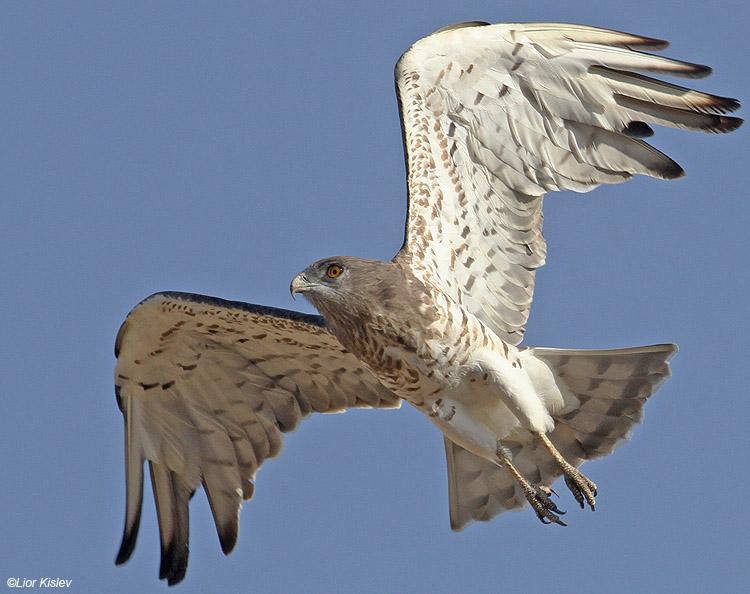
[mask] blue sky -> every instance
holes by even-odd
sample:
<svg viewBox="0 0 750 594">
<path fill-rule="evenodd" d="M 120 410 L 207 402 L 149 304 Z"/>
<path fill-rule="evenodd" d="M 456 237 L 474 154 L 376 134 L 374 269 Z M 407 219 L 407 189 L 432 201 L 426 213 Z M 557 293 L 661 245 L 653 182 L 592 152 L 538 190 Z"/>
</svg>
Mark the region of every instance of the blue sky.
<svg viewBox="0 0 750 594">
<path fill-rule="evenodd" d="M 112 391 L 113 341 L 119 324 L 132 306 L 149 293 L 168 288 L 309 311 L 304 301 L 290 301 L 290 277 L 313 260 L 337 253 L 389 259 L 401 244 L 405 202 L 402 150 L 392 79 L 393 64 L 411 42 L 445 24 L 465 20 L 582 22 L 671 40 L 670 56 L 711 64 L 716 73 L 697 87 L 742 99 L 750 97 L 746 3 L 609 2 L 385 2 L 374 3 L 121 3 L 5 3 L 0 46 L 1 327 L 0 356 L 0 420 L 3 473 L 0 578 L 66 577 L 76 592 L 158 591 L 159 544 L 152 498 L 147 494 L 138 548 L 127 566 L 114 567 L 124 514 L 123 425 Z M 634 592 L 733 592 L 747 589 L 750 521 L 743 501 L 750 489 L 748 474 L 748 260 L 747 130 L 723 137 L 659 130 L 653 142 L 686 167 L 687 178 L 671 183 L 642 179 L 585 195 L 553 195 L 545 203 L 549 264 L 540 274 L 526 343 L 562 347 L 613 347 L 673 341 L 681 346 L 672 378 L 647 405 L 646 418 L 629 445 L 585 469 L 601 490 L 596 513 L 579 511 L 561 491 L 570 527 L 542 526 L 528 509 L 452 534 L 448 522 L 446 473 L 441 435 L 410 408 L 313 417 L 286 440 L 285 452 L 260 470 L 255 498 L 243 509 L 239 544 L 230 558 L 222 556 L 203 493 L 191 505 L 191 555 L 188 576 L 178 591 L 333 592 Z"/>
</svg>

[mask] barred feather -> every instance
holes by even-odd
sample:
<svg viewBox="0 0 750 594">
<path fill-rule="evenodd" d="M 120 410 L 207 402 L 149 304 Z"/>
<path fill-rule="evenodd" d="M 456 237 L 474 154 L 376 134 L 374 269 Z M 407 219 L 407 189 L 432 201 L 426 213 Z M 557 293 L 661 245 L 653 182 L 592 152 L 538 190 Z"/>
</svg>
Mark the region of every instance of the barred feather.
<svg viewBox="0 0 750 594">
<path fill-rule="evenodd" d="M 567 461 L 577 467 L 586 461 L 610 454 L 629 437 L 634 427 L 642 420 L 645 401 L 669 375 L 668 359 L 676 352 L 676 346 L 667 344 L 614 350 L 583 350 L 535 348 L 524 351 L 524 360 L 537 359 L 549 370 L 563 397 L 564 407 L 553 413 L 557 425 L 549 438 Z M 445 443 L 448 466 L 451 527 L 458 531 L 472 521 L 486 521 L 505 511 L 522 509 L 527 502 L 518 484 L 505 469 L 460 447 L 446 438 Z M 541 444 L 537 440 L 508 445 L 515 466 L 523 476 L 533 484 L 549 486 L 562 474 L 560 468 Z"/>
</svg>

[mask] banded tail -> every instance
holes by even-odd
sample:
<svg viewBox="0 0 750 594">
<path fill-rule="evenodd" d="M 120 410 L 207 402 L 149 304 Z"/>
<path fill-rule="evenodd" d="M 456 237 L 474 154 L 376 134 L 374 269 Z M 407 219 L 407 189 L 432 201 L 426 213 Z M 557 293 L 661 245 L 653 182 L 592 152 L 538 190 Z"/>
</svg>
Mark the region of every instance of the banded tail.
<svg viewBox="0 0 750 594">
<path fill-rule="evenodd" d="M 586 461 L 608 455 L 629 437 L 633 429 L 643 418 L 643 404 L 670 375 L 668 360 L 678 350 L 675 344 L 664 344 L 611 350 L 588 350 L 533 348 L 523 351 L 524 367 L 531 366 L 539 369 L 540 389 L 558 389 L 563 397 L 564 407 L 551 411 L 557 426 L 549 436 L 554 445 L 568 462 L 578 467 Z M 451 528 L 458 531 L 474 520 L 485 521 L 504 511 L 523 508 L 527 501 L 515 480 L 502 468 L 463 449 L 446 438 L 445 443 L 448 468 Z M 508 444 L 516 468 L 533 484 L 549 486 L 561 475 L 560 468 L 540 443 L 533 442 L 519 445 Z"/>
</svg>

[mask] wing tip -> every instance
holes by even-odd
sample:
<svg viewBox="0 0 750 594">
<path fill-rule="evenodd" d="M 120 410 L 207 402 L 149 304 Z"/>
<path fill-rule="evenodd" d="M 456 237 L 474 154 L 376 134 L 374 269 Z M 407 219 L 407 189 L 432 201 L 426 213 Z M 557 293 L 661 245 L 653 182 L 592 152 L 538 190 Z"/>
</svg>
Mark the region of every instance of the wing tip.
<svg viewBox="0 0 750 594">
<path fill-rule="evenodd" d="M 172 540 L 166 547 L 162 549 L 159 573 L 159 580 L 166 580 L 168 585 L 173 586 L 185 579 L 188 563 L 189 551 L 187 543 L 180 544 L 177 540 Z"/>
<path fill-rule="evenodd" d="M 243 491 L 240 486 L 237 493 L 230 493 L 220 488 L 215 482 L 211 482 L 204 476 L 203 485 L 212 513 L 216 530 L 222 551 L 225 555 L 229 555 L 235 547 L 238 539 L 239 527 L 239 517 L 241 512 Z M 228 509 L 222 498 L 229 496 L 230 501 Z M 212 484 L 218 488 L 212 488 Z"/>
<path fill-rule="evenodd" d="M 742 118 L 731 116 L 715 116 L 718 120 L 717 125 L 711 128 L 706 128 L 710 131 L 721 133 L 728 133 L 737 130 L 745 122 Z"/>
<path fill-rule="evenodd" d="M 115 565 L 118 566 L 125 564 L 131 557 L 134 551 L 139 531 L 141 512 L 141 503 L 139 502 L 132 522 L 128 522 L 126 517 L 126 523 L 123 532 L 122 541 L 115 560 Z"/>
<path fill-rule="evenodd" d="M 689 78 L 703 78 L 707 77 L 712 74 L 713 71 L 712 68 L 706 65 L 693 63 L 684 62 L 685 69 L 684 67 L 683 73 Z"/>
<path fill-rule="evenodd" d="M 127 538 L 123 536 L 122 542 L 120 544 L 120 549 L 117 553 L 117 557 L 115 557 L 115 566 L 123 565 L 129 561 L 135 549 L 135 538 L 131 539 Z"/>
<path fill-rule="evenodd" d="M 705 106 L 716 110 L 720 113 L 729 113 L 737 111 L 741 106 L 741 102 L 736 98 L 711 95 L 709 100 Z"/>
<path fill-rule="evenodd" d="M 644 122 L 635 120 L 630 122 L 623 128 L 622 133 L 633 138 L 647 138 L 654 135 L 654 131 L 649 125 Z"/>
<path fill-rule="evenodd" d="M 485 21 L 473 20 L 475 21 L 465 21 L 448 25 L 440 28 L 431 33 L 429 36 L 465 28 L 476 27 L 489 26 L 492 24 Z"/>
<path fill-rule="evenodd" d="M 222 551 L 225 556 L 230 554 L 234 549 L 238 540 L 238 522 L 233 522 L 229 521 L 221 525 L 221 528 L 217 523 L 217 531 Z"/>
<path fill-rule="evenodd" d="M 647 165 L 647 170 L 639 173 L 645 173 L 650 176 L 667 180 L 678 179 L 685 176 L 685 170 L 676 161 L 643 140 L 634 139 L 630 142 L 636 143 L 647 148 L 651 152 L 654 157 L 653 161 Z"/>
<path fill-rule="evenodd" d="M 126 441 L 126 511 L 121 544 L 115 559 L 115 565 L 119 566 L 127 562 L 131 557 L 134 551 L 138 536 L 141 518 L 143 501 L 143 478 L 142 467 L 143 461 L 129 447 L 134 444 Z M 127 434 L 127 420 L 126 422 L 126 436 Z M 140 461 L 140 467 L 137 462 Z"/>
<path fill-rule="evenodd" d="M 645 48 L 648 48 L 656 51 L 663 50 L 669 47 L 670 43 L 669 41 L 662 39 L 643 36 L 633 36 L 637 39 L 633 42 L 628 43 L 629 46 Z"/>
<path fill-rule="evenodd" d="M 685 171 L 682 166 L 670 157 L 644 141 L 635 139 L 632 141 L 644 145 L 653 152 L 656 158 L 648 167 L 648 171 L 640 173 L 645 173 L 650 176 L 666 180 L 671 180 L 678 179 L 685 176 Z"/>
<path fill-rule="evenodd" d="M 682 178 L 686 175 L 685 170 L 676 162 L 672 160 L 671 164 L 660 170 L 660 173 L 663 179 L 670 180 Z"/>
<path fill-rule="evenodd" d="M 116 384 L 115 383 L 114 390 L 117 404 L 120 411 L 124 414 L 123 404 L 121 392 L 121 386 Z"/>
<path fill-rule="evenodd" d="M 679 352 L 679 346 L 674 343 L 667 343 L 660 345 L 656 345 L 664 348 L 659 352 L 667 353 L 665 360 L 668 361 Z"/>
<path fill-rule="evenodd" d="M 646 36 L 615 30 L 603 29 L 606 31 L 622 36 L 622 44 L 627 47 L 637 47 L 641 49 L 646 48 L 650 50 L 657 51 L 663 50 L 669 47 L 670 43 L 669 41 L 663 39 Z"/>
</svg>

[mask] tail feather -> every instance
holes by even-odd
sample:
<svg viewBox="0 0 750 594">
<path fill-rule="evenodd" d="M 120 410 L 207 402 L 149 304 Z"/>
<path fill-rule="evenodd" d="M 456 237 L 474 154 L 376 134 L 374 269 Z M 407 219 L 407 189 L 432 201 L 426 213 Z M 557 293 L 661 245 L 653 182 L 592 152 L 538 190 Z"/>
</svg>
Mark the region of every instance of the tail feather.
<svg viewBox="0 0 750 594">
<path fill-rule="evenodd" d="M 552 413 L 557 425 L 549 438 L 567 461 L 577 467 L 588 460 L 608 455 L 629 437 L 635 425 L 642 420 L 645 401 L 670 374 L 668 360 L 677 350 L 675 345 L 665 344 L 614 350 L 579 350 L 536 348 L 524 351 L 523 356 L 543 362 L 562 396 L 563 407 Z M 486 521 L 505 511 L 521 509 L 526 503 L 525 497 L 514 479 L 502 468 L 469 452 L 445 438 L 448 468 L 451 528 L 460 530 L 472 521 Z M 549 486 L 561 475 L 561 470 L 543 446 L 535 441 L 508 445 L 514 465 L 524 477 L 533 484 Z"/>
<path fill-rule="evenodd" d="M 591 351 L 535 348 L 532 354 L 550 368 L 566 402 L 565 407 L 555 415 L 556 429 L 549 437 L 562 453 L 566 451 L 573 452 L 580 462 L 610 454 L 622 441 L 627 439 L 634 428 L 643 418 L 643 406 L 648 398 L 670 374 L 668 359 L 678 350 L 674 344 L 664 344 L 624 349 Z"/>
</svg>

